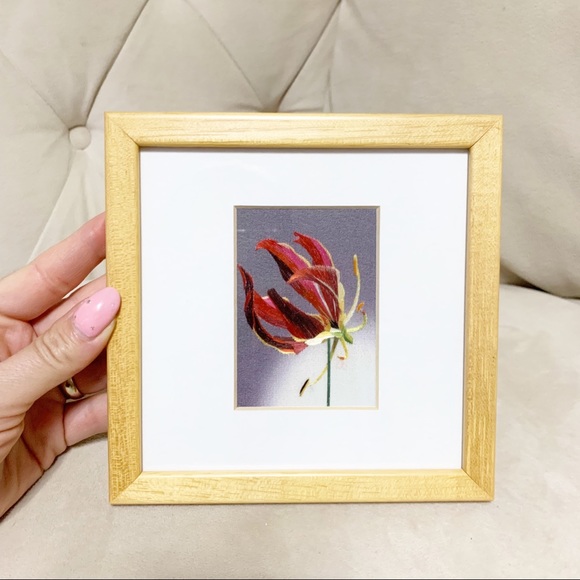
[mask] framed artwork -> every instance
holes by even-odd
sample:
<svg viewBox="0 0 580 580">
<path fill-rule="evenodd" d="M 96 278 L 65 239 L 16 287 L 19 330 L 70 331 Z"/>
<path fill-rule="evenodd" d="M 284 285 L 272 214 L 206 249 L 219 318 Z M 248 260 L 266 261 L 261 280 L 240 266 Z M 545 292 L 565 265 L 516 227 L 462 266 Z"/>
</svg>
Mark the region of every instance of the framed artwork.
<svg viewBox="0 0 580 580">
<path fill-rule="evenodd" d="M 114 504 L 486 501 L 493 499 L 494 482 L 502 121 L 497 115 L 416 115 L 107 113 L 106 122 L 107 282 L 121 292 L 122 308 L 108 351 L 110 501 Z"/>
</svg>

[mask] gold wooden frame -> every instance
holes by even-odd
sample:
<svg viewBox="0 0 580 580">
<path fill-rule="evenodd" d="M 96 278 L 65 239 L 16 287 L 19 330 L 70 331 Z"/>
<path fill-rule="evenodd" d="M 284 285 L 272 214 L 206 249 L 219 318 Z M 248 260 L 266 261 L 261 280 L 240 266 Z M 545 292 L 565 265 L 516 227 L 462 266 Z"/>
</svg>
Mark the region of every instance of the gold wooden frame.
<svg viewBox="0 0 580 580">
<path fill-rule="evenodd" d="M 266 114 L 108 113 L 106 117 L 107 283 L 119 289 L 123 302 L 115 333 L 108 348 L 110 502 L 114 504 L 382 502 L 449 501 L 490 501 L 494 493 L 496 390 L 502 126 L 502 116 L 482 115 L 396 115 Z M 297 472 L 143 472 L 141 459 L 140 308 L 140 149 L 145 147 L 264 148 L 461 149 L 469 151 L 465 331 L 463 456 L 461 469 Z"/>
</svg>

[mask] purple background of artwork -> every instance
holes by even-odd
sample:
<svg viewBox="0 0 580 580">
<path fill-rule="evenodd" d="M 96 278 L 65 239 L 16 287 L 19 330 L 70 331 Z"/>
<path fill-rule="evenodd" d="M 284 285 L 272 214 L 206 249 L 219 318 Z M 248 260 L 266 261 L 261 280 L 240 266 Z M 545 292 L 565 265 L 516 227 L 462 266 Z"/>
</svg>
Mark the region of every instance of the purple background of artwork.
<svg viewBox="0 0 580 580">
<path fill-rule="evenodd" d="M 365 310 L 373 327 L 376 314 L 377 215 L 377 207 L 297 208 L 236 208 L 237 246 L 237 260 L 253 277 L 256 291 L 265 296 L 269 288 L 276 288 L 281 295 L 287 297 L 297 306 L 308 312 L 314 312 L 313 308 L 282 280 L 277 264 L 266 250 L 255 250 L 256 244 L 265 237 L 289 244 L 308 259 L 307 251 L 294 242 L 294 230 L 319 239 L 332 254 L 335 266 L 341 271 L 341 280 L 345 288 L 345 310 L 350 308 L 356 289 L 356 280 L 353 274 L 352 258 L 355 253 L 358 257 L 362 283 L 360 300 L 365 301 Z M 241 407 L 263 406 L 269 404 L 263 378 L 265 369 L 278 365 L 281 357 L 291 357 L 263 344 L 256 336 L 247 323 L 243 310 L 245 294 L 242 287 L 240 275 L 236 266 L 237 311 L 237 405 Z M 279 335 L 287 335 L 286 331 L 279 329 Z"/>
</svg>

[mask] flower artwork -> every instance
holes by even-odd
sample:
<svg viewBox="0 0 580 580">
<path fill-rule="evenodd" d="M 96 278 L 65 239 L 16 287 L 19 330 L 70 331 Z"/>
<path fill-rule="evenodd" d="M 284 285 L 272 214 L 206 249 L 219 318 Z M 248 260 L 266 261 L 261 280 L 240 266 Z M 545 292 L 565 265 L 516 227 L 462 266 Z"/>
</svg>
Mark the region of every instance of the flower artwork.
<svg viewBox="0 0 580 580">
<path fill-rule="evenodd" d="M 367 316 L 363 309 L 364 303 L 358 301 L 360 293 L 360 274 L 357 255 L 353 255 L 353 269 L 357 282 L 356 296 L 348 313 L 344 311 L 345 291 L 340 279 L 340 271 L 335 267 L 330 253 L 318 239 L 294 231 L 295 242 L 305 248 L 311 257 L 311 263 L 287 244 L 270 239 L 261 240 L 255 248 L 267 250 L 275 260 L 286 283 L 313 306 L 317 313 L 309 314 L 297 307 L 288 299 L 282 296 L 273 288 L 269 289 L 266 296 L 262 296 L 255 290 L 252 276 L 239 264 L 245 292 L 244 312 L 248 323 L 258 338 L 265 344 L 285 354 L 298 354 L 308 347 L 327 343 L 327 361 L 323 371 L 313 380 L 307 378 L 300 390 L 300 396 L 307 387 L 314 386 L 326 373 L 327 379 L 327 406 L 330 406 L 331 379 L 330 366 L 339 341 L 343 349 L 343 361 L 348 357 L 347 343 L 353 344 L 353 334 L 366 326 Z M 288 331 L 289 336 L 274 336 L 264 327 L 264 322 Z M 356 312 L 360 312 L 364 320 L 355 327 L 346 327 Z"/>
<path fill-rule="evenodd" d="M 238 235 L 245 239 L 246 244 L 238 242 L 238 275 L 242 293 L 238 302 L 238 330 L 243 329 L 243 341 L 252 343 L 241 345 L 238 332 L 238 349 L 250 354 L 238 360 L 237 406 L 304 407 L 361 407 L 376 406 L 376 372 L 369 372 L 369 368 L 376 369 L 376 355 L 374 343 L 374 320 L 370 324 L 365 299 L 371 300 L 373 314 L 376 290 L 376 208 L 237 208 Z M 349 223 L 352 230 L 353 214 L 357 221 L 366 220 L 365 229 L 371 233 L 371 239 L 362 240 L 348 236 L 338 246 L 339 238 L 334 226 L 341 222 Z M 254 253 L 260 255 L 259 266 L 253 270 L 239 255 L 249 253 L 251 233 L 258 235 L 260 231 L 280 234 L 292 230 L 285 238 L 279 235 L 259 237 L 254 244 Z M 363 279 L 359 263 L 362 259 L 368 277 Z M 251 398 L 246 391 L 253 391 L 253 404 L 242 404 Z M 247 366 L 253 367 L 254 378 L 248 377 Z M 363 256 L 356 253 L 357 246 L 368 254 Z M 238 227 L 245 222 L 258 227 Z M 354 247 L 351 256 L 345 246 Z"/>
</svg>

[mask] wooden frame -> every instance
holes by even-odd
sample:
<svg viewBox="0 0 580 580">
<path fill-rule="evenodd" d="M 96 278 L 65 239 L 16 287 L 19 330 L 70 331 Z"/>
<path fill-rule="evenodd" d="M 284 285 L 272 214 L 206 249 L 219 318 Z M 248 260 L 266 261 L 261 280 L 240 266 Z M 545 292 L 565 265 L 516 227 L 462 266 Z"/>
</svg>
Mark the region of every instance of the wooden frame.
<svg viewBox="0 0 580 580">
<path fill-rule="evenodd" d="M 497 340 L 499 261 L 502 118 L 496 115 L 373 115 L 107 113 L 106 118 L 107 263 L 108 284 L 117 288 L 122 296 L 122 310 L 108 352 L 110 502 L 116 504 L 175 503 L 263 503 L 467 501 L 490 501 L 494 493 Z M 456 149 L 469 151 L 465 296 L 463 452 L 461 469 L 409 470 L 274 472 L 149 472 L 142 469 L 140 286 L 140 152 L 141 148 L 265 148 Z"/>
</svg>

